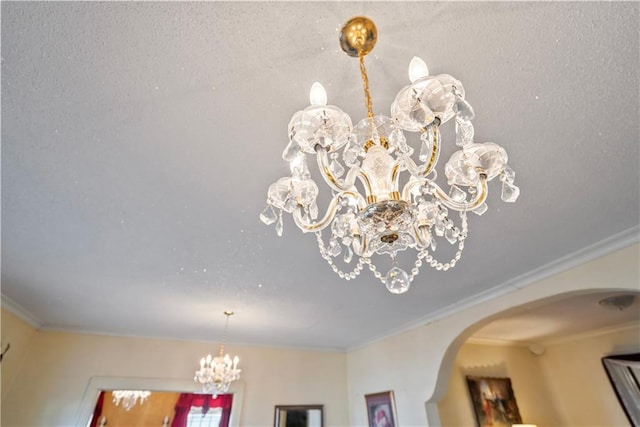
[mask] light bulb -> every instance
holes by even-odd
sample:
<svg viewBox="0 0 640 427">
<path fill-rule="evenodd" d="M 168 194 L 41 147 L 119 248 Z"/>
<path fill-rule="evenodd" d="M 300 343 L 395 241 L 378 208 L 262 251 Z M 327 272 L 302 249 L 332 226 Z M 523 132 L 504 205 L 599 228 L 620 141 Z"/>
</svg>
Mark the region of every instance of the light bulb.
<svg viewBox="0 0 640 427">
<path fill-rule="evenodd" d="M 312 106 L 325 106 L 327 103 L 327 95 L 325 90 L 323 86 L 319 82 L 315 82 L 311 87 L 309 99 Z"/>
<path fill-rule="evenodd" d="M 425 77 L 429 75 L 429 71 L 427 66 L 425 62 L 420 58 L 414 56 L 411 61 L 409 67 L 409 77 L 411 82 L 413 83 L 419 79 Z"/>
</svg>

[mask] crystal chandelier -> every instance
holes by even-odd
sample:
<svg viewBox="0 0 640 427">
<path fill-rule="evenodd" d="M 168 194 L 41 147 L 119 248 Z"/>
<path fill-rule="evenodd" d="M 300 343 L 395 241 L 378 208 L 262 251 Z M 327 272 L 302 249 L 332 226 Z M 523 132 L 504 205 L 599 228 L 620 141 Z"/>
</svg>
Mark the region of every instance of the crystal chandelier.
<svg viewBox="0 0 640 427">
<path fill-rule="evenodd" d="M 239 379 L 241 370 L 237 368 L 239 359 L 236 355 L 232 360 L 229 354 L 224 354 L 224 350 L 229 318 L 234 313 L 230 311 L 224 311 L 226 318 L 223 339 L 218 356 L 213 358 L 210 354 L 200 360 L 200 369 L 195 372 L 194 381 L 202 384 L 204 392 L 213 394 L 214 396 L 220 393 L 225 393 L 229 390 L 230 383 Z"/>
<path fill-rule="evenodd" d="M 405 293 L 423 264 L 445 271 L 455 266 L 460 259 L 468 232 L 467 211 L 482 215 L 487 209 L 488 182 L 497 177 L 502 181 L 502 201 L 515 203 L 520 189 L 514 185 L 514 172 L 507 164 L 508 157 L 505 149 L 492 142 L 474 143 L 473 110 L 466 100 L 463 85 L 447 73 L 430 77 L 426 64 L 415 56 L 409 66 L 410 84 L 400 90 L 391 106 L 391 117 L 374 115 L 364 58 L 375 46 L 377 35 L 375 24 L 366 17 L 355 17 L 345 24 L 340 33 L 340 46 L 349 56 L 358 57 L 368 116 L 353 127 L 349 116 L 338 107 L 327 104 L 327 94 L 320 83 L 314 83 L 310 92 L 310 106 L 294 114 L 288 128 L 290 140 L 283 153 L 283 159 L 289 162 L 291 176 L 281 178 L 268 188 L 267 207 L 259 217 L 267 225 L 275 223 L 277 235 L 281 237 L 283 229 L 282 211 L 292 214 L 295 223 L 302 231 L 315 233 L 321 254 L 338 276 L 347 280 L 355 279 L 365 266 L 395 294 Z M 451 119 L 455 120 L 455 144 L 460 147 L 445 164 L 444 172 L 449 188 L 447 192 L 436 183 L 436 166 L 441 150 L 440 126 Z M 315 156 L 320 174 L 333 194 L 324 215 L 318 220 L 318 186 L 312 178 L 306 162 L 307 155 Z M 444 263 L 435 259 L 434 254 L 441 241 L 457 246 L 453 258 Z M 418 252 L 409 273 L 398 266 L 397 254 L 409 248 Z M 370 257 L 385 254 L 391 256 L 391 269 L 384 276 L 376 267 Z M 343 271 L 334 261 L 342 253 L 345 264 L 351 264 L 355 253 L 357 259 L 350 271 Z M 404 133 L 420 133 L 419 140 L 411 135 L 420 146 L 415 154 Z M 322 232 L 326 228 L 330 233 L 328 244 L 324 242 Z M 454 223 L 453 210 L 461 217 L 459 224 Z"/>
<path fill-rule="evenodd" d="M 128 411 L 139 402 L 141 405 L 149 397 L 151 393 L 150 391 L 134 390 L 113 390 L 112 393 L 113 397 L 113 401 L 116 406 L 120 405 L 121 402 L 123 407 L 127 412 Z"/>
</svg>

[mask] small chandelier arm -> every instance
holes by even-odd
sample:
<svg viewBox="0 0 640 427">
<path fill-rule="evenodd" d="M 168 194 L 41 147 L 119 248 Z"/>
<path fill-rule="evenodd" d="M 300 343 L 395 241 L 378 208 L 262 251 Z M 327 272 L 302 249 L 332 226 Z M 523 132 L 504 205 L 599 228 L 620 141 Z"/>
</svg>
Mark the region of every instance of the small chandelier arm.
<svg viewBox="0 0 640 427">
<path fill-rule="evenodd" d="M 341 279 L 354 280 L 365 266 L 395 294 L 406 292 L 424 261 L 437 270 L 447 270 L 455 266 L 461 256 L 468 231 L 467 211 L 482 215 L 487 209 L 488 182 L 498 177 L 502 183 L 502 201 L 515 203 L 520 189 L 514 185 L 515 172 L 507 165 L 508 156 L 503 148 L 492 142 L 474 143 L 473 108 L 466 100 L 463 85 L 451 75 L 430 76 L 427 66 L 420 58 L 414 57 L 409 66 L 410 84 L 400 90 L 391 106 L 391 117 L 374 115 L 364 58 L 373 48 L 377 39 L 377 30 L 369 18 L 357 17 L 345 24 L 340 35 L 341 46 L 348 56 L 358 57 L 368 116 L 354 126 L 349 116 L 336 106 L 327 105 L 327 93 L 319 82 L 313 83 L 310 94 L 310 106 L 294 114 L 289 124 L 289 141 L 282 158 L 290 164 L 291 176 L 282 178 L 268 188 L 267 208 L 259 215 L 264 224 L 275 224 L 277 234 L 281 237 L 283 230 L 282 212 L 290 213 L 302 232 L 315 232 L 321 255 Z M 435 182 L 441 149 L 440 125 L 451 119 L 455 120 L 455 144 L 460 147 L 445 164 L 444 173 L 450 188 L 446 192 Z M 307 155 L 315 156 L 320 175 L 333 194 L 323 218 L 318 219 L 318 186 L 311 176 L 306 161 Z M 457 245 L 455 256 L 444 264 L 432 256 L 440 239 Z M 408 273 L 397 266 L 396 255 L 410 248 L 417 251 L 413 268 Z M 392 269 L 385 275 L 380 273 L 370 259 L 374 255 L 388 254 L 392 260 Z M 356 254 L 358 259 L 350 272 L 339 270 L 334 261 L 342 252 L 348 265 Z M 420 133 L 420 147 L 416 157 L 404 133 Z M 459 212 L 460 222 L 457 226 L 449 215 L 449 210 Z M 325 245 L 322 232 L 330 229 L 329 244 Z"/>
</svg>

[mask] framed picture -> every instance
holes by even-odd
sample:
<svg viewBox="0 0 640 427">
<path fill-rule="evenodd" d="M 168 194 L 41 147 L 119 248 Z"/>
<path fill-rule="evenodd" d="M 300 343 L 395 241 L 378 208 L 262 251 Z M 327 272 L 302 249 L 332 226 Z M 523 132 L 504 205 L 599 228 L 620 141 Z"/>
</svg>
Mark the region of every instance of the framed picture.
<svg viewBox="0 0 640 427">
<path fill-rule="evenodd" d="M 396 411 L 393 391 L 386 391 L 383 392 L 365 395 L 366 407 L 367 405 L 368 423 L 369 427 L 397 427 Z"/>
<path fill-rule="evenodd" d="M 518 424 L 522 423 L 522 421 L 512 387 L 510 378 L 481 377 L 467 376 L 466 378 L 475 414 L 477 425 L 483 427 Z"/>
<path fill-rule="evenodd" d="M 635 354 L 617 355 L 602 358 L 602 363 L 615 393 L 631 425 L 638 427 L 640 426 L 640 352 Z"/>
<path fill-rule="evenodd" d="M 323 416 L 323 405 L 277 405 L 275 408 L 274 427 L 324 427 Z"/>
</svg>

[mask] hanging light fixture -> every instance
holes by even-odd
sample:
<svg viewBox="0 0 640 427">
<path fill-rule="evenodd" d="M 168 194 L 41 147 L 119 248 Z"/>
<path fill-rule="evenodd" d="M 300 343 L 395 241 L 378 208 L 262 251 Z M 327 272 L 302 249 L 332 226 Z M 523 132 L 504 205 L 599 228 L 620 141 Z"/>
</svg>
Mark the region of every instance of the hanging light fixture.
<svg viewBox="0 0 640 427">
<path fill-rule="evenodd" d="M 112 390 L 113 402 L 117 407 L 121 402 L 123 408 L 128 411 L 139 402 L 141 405 L 149 397 L 151 393 L 150 391 L 134 390 Z"/>
<path fill-rule="evenodd" d="M 340 33 L 340 45 L 348 55 L 359 59 L 367 116 L 353 127 L 349 116 L 336 106 L 328 105 L 326 92 L 320 83 L 314 83 L 310 92 L 310 106 L 294 114 L 288 126 L 290 141 L 283 153 L 283 159 L 289 162 L 292 176 L 282 178 L 268 188 L 267 207 L 259 217 L 267 225 L 275 223 L 277 235 L 281 236 L 283 230 L 282 211 L 290 213 L 302 232 L 315 232 L 321 255 L 341 278 L 351 280 L 358 276 L 366 264 L 375 276 L 382 281 L 390 292 L 397 294 L 406 292 L 424 262 L 436 269 L 445 271 L 455 266 L 461 256 L 468 231 L 467 211 L 481 215 L 486 211 L 487 183 L 497 177 L 502 181 L 502 201 L 515 203 L 520 189 L 514 185 L 514 172 L 507 164 L 508 157 L 505 149 L 492 142 L 474 143 L 474 111 L 466 100 L 463 85 L 449 74 L 430 76 L 425 62 L 415 56 L 409 65 L 410 84 L 400 90 L 391 106 L 391 117 L 374 115 L 364 59 L 376 44 L 377 30 L 372 21 L 364 17 L 355 17 L 345 24 Z M 460 147 L 445 165 L 444 170 L 450 189 L 446 192 L 436 182 L 436 167 L 441 149 L 440 126 L 451 119 L 455 120 L 455 143 Z M 318 186 L 311 176 L 306 161 L 307 155 L 315 156 L 320 173 L 333 195 L 324 215 L 318 220 Z M 433 255 L 440 240 L 458 246 L 453 258 L 444 263 L 435 259 Z M 400 268 L 396 259 L 398 253 L 409 248 L 417 250 L 415 262 L 409 272 Z M 384 276 L 370 259 L 374 255 L 390 255 L 392 267 Z M 407 142 L 404 132 L 420 132 L 420 148 L 414 157 L 414 150 Z M 342 253 L 346 264 L 351 263 L 355 253 L 358 259 L 351 271 L 343 271 L 333 261 Z M 330 230 L 328 245 L 323 242 L 322 230 Z M 450 211 L 459 212 L 460 224 L 454 223 Z"/>
<path fill-rule="evenodd" d="M 195 372 L 194 381 L 202 384 L 204 393 L 210 393 L 214 395 L 227 392 L 231 383 L 239 379 L 241 370 L 237 368 L 239 360 L 238 355 L 232 358 L 227 354 L 224 353 L 224 349 L 228 326 L 229 317 L 235 313 L 229 311 L 224 311 L 226 318 L 223 338 L 218 357 L 212 357 L 210 354 L 200 360 L 200 369 Z"/>
</svg>

